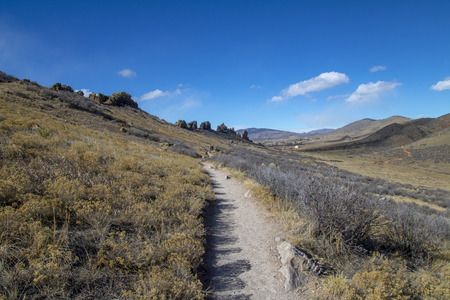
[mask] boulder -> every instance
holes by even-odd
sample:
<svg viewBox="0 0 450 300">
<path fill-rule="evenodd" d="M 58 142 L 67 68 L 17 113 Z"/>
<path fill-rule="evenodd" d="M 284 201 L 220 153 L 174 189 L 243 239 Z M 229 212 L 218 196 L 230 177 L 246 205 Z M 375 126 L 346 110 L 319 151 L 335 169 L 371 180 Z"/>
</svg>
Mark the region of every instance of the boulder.
<svg viewBox="0 0 450 300">
<path fill-rule="evenodd" d="M 188 127 L 185 121 L 186 120 L 179 120 L 174 124 L 177 126 L 181 128 L 187 129 Z"/>
<path fill-rule="evenodd" d="M 209 121 L 205 121 L 207 122 L 202 122 L 200 126 L 200 129 L 205 130 L 211 130 L 211 125 Z"/>
<path fill-rule="evenodd" d="M 235 134 L 239 137 L 241 137 L 241 134 L 238 132 Z"/>
<path fill-rule="evenodd" d="M 84 92 L 80 90 L 75 93 L 79 94 L 77 95 L 84 96 Z"/>
<path fill-rule="evenodd" d="M 282 264 L 280 271 L 286 278 L 285 285 L 285 289 L 288 291 L 294 290 L 302 285 L 306 284 L 308 280 L 308 277 L 305 271 L 308 271 L 317 275 L 320 275 L 322 272 L 322 268 L 308 255 L 304 252 L 293 245 L 285 241 L 284 241 L 276 247 L 280 255 Z"/>
</svg>

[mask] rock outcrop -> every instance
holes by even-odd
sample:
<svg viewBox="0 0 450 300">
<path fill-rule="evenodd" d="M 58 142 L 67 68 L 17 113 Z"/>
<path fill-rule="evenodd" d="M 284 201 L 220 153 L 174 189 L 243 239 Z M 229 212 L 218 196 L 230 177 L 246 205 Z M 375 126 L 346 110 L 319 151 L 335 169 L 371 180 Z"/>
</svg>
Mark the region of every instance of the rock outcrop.
<svg viewBox="0 0 450 300">
<path fill-rule="evenodd" d="M 234 126 L 233 128 L 228 128 L 223 122 L 221 125 L 217 126 L 217 130 L 216 130 L 217 132 L 228 133 L 235 134 Z"/>
<path fill-rule="evenodd" d="M 70 86 L 62 85 L 63 84 L 56 82 L 58 83 L 53 84 L 50 88 L 52 90 L 59 91 L 63 91 L 74 92 L 74 91 Z"/>
<path fill-rule="evenodd" d="M 202 122 L 200 125 L 200 129 L 205 130 L 211 130 L 211 125 L 209 121 L 205 121 L 207 122 Z"/>
<path fill-rule="evenodd" d="M 189 122 L 187 125 L 188 129 L 197 129 L 197 121 L 191 121 L 193 122 Z"/>
<path fill-rule="evenodd" d="M 242 134 L 242 138 L 246 140 L 249 140 L 248 136 L 248 132 L 245 130 L 243 130 Z"/>
<path fill-rule="evenodd" d="M 117 92 L 119 93 L 114 93 L 110 96 L 105 95 L 101 93 L 97 93 L 99 94 L 97 95 L 94 93 L 89 94 L 89 99 L 98 102 L 96 103 L 114 106 L 129 106 L 134 108 L 138 108 L 138 104 L 133 100 L 132 101 L 131 95 L 125 92 Z"/>
<path fill-rule="evenodd" d="M 220 124 L 222 125 L 217 126 L 217 130 L 215 131 L 220 132 L 224 132 L 228 130 L 227 125 L 226 127 L 224 123 Z"/>
<path fill-rule="evenodd" d="M 109 98 L 109 103 L 106 103 L 113 106 L 129 106 L 134 108 L 138 108 L 138 104 L 133 100 L 132 101 L 131 95 L 125 92 L 120 92 L 116 93 L 113 93 Z"/>
<path fill-rule="evenodd" d="M 186 120 L 179 120 L 174 124 L 177 126 L 184 129 L 187 129 L 188 127 L 185 121 Z"/>
</svg>

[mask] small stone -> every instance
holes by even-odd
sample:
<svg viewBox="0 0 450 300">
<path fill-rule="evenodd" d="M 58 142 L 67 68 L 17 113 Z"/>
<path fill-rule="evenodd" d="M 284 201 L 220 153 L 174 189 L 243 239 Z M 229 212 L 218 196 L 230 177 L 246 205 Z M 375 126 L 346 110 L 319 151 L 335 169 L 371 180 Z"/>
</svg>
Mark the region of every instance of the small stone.
<svg viewBox="0 0 450 300">
<path fill-rule="evenodd" d="M 276 237 L 275 240 L 275 242 L 279 243 L 284 241 L 285 240 L 280 237 Z"/>
<path fill-rule="evenodd" d="M 231 178 L 227 175 L 226 174 L 225 179 L 229 179 Z"/>
</svg>

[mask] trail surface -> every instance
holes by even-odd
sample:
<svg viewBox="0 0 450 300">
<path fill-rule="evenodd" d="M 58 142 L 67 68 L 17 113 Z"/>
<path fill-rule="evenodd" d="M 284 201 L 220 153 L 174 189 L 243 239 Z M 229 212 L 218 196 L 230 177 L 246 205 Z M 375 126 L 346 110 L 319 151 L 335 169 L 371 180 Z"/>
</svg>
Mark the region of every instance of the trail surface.
<svg viewBox="0 0 450 300">
<path fill-rule="evenodd" d="M 226 173 L 212 168 L 210 164 L 202 163 L 212 180 L 216 199 L 211 201 L 205 216 L 205 222 L 207 233 L 204 281 L 209 288 L 208 299 L 298 299 L 295 294 L 284 291 L 284 277 L 278 270 L 281 265 L 276 248 L 275 236 L 284 237 L 279 229 L 265 216 L 262 208 L 249 197 L 245 197 L 246 191 L 240 183 L 233 179 L 226 179 Z"/>
</svg>

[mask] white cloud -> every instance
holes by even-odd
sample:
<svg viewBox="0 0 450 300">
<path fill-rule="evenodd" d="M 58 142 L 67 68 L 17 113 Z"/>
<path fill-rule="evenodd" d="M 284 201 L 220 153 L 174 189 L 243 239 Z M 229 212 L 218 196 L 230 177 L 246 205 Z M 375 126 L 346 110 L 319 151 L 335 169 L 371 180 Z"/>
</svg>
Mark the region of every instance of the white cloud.
<svg viewBox="0 0 450 300">
<path fill-rule="evenodd" d="M 357 89 L 350 97 L 345 100 L 347 102 L 351 102 L 358 103 L 367 102 L 375 99 L 379 97 L 383 93 L 389 91 L 393 89 L 397 86 L 403 83 L 379 81 L 375 83 L 370 82 L 367 84 L 363 84 L 359 85 Z"/>
<path fill-rule="evenodd" d="M 330 96 L 326 98 L 327 101 L 332 99 L 339 98 L 343 98 L 348 97 L 351 95 L 349 94 L 344 94 L 342 95 L 338 95 Z"/>
<path fill-rule="evenodd" d="M 253 84 L 249 87 L 252 88 L 263 88 L 261 86 L 257 86 L 254 84 Z"/>
<path fill-rule="evenodd" d="M 375 72 L 385 70 L 387 69 L 386 66 L 375 66 L 371 68 L 370 67 L 370 72 Z"/>
<path fill-rule="evenodd" d="M 120 71 L 116 74 L 123 76 L 124 77 L 132 78 L 130 77 L 135 77 L 137 76 L 136 72 L 135 72 L 130 69 L 125 69 Z"/>
<path fill-rule="evenodd" d="M 170 97 L 181 94 L 181 90 L 179 89 L 178 89 L 173 92 L 168 92 L 170 91 L 163 92 L 162 90 L 156 89 L 156 90 L 149 92 L 143 95 L 140 99 L 141 101 L 150 100 L 160 97 L 166 96 Z"/>
<path fill-rule="evenodd" d="M 317 101 L 317 99 L 311 99 L 311 103 L 313 103 Z"/>
<path fill-rule="evenodd" d="M 280 96 L 275 96 L 273 97 L 269 100 L 267 101 L 272 102 L 277 102 L 285 100 L 286 99 L 282 99 L 284 98 Z"/>
<path fill-rule="evenodd" d="M 450 77 L 449 77 L 442 81 L 440 81 L 436 84 L 431 86 L 430 89 L 437 91 L 442 91 L 448 89 L 450 89 Z"/>
<path fill-rule="evenodd" d="M 179 88 L 183 86 L 183 84 L 178 84 L 177 88 L 178 87 Z"/>
<path fill-rule="evenodd" d="M 287 88 L 281 91 L 279 96 L 275 96 L 271 98 L 268 102 L 279 101 L 285 100 L 292 97 L 299 95 L 304 95 L 310 92 L 314 92 L 321 91 L 325 89 L 330 88 L 342 83 L 348 83 L 349 79 L 347 75 L 342 73 L 334 72 L 326 72 L 328 73 L 323 73 L 316 77 L 291 85 Z"/>
<path fill-rule="evenodd" d="M 85 97 L 89 97 L 90 92 L 91 93 L 90 89 L 78 89 L 80 90 L 75 90 L 75 92 L 76 92 L 81 90 L 84 94 Z"/>
</svg>

